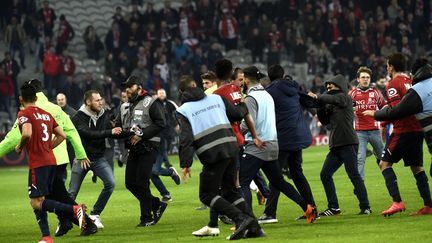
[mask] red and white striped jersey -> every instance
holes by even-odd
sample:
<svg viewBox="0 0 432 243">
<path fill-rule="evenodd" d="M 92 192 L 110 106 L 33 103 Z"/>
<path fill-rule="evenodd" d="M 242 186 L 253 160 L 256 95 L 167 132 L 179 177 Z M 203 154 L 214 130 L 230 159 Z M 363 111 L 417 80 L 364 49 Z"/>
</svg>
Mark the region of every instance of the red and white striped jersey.
<svg viewBox="0 0 432 243">
<path fill-rule="evenodd" d="M 374 88 L 370 88 L 363 90 L 357 86 L 356 88 L 352 89 L 349 93 L 353 101 L 353 105 L 355 108 L 355 117 L 354 126 L 355 130 L 363 131 L 368 130 L 376 130 L 380 128 L 380 122 L 376 121 L 373 117 L 363 115 L 362 112 L 368 110 L 378 110 L 387 104 L 386 103 L 380 91 Z"/>
</svg>

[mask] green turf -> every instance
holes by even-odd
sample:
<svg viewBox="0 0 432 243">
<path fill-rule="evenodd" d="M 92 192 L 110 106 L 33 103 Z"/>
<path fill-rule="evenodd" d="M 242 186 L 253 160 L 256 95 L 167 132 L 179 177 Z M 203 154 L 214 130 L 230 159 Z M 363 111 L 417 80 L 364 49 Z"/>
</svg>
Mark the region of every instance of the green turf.
<svg viewBox="0 0 432 243">
<path fill-rule="evenodd" d="M 327 218 L 322 218 L 310 226 L 303 222 L 297 222 L 293 220 L 302 213 L 299 207 L 285 197 L 280 200 L 278 214 L 279 224 L 263 225 L 267 235 L 265 242 L 429 242 L 432 225 L 432 217 L 428 216 L 415 217 L 409 216 L 410 212 L 418 210 L 422 205 L 422 201 L 417 190 L 415 181 L 409 169 L 400 164 L 395 165 L 402 198 L 406 203 L 407 211 L 385 219 L 378 214 L 391 203 L 383 178 L 373 158 L 368 157 L 366 169 L 366 185 L 373 212 L 371 216 L 358 216 L 358 202 L 353 193 L 353 188 L 345 172 L 343 166 L 334 176 L 343 215 Z M 139 218 L 139 208 L 137 200 L 124 188 L 124 168 L 115 167 L 117 186 L 106 208 L 101 217 L 105 227 L 96 234 L 88 238 L 79 237 L 77 226 L 63 237 L 55 238 L 55 242 L 81 242 L 85 241 L 98 242 L 198 242 L 226 241 L 225 237 L 230 233 L 229 226 L 220 224 L 221 233 L 220 237 L 196 238 L 190 233 L 208 223 L 208 211 L 197 211 L 193 209 L 201 205 L 198 199 L 198 181 L 201 163 L 195 162 L 189 183 L 176 186 L 170 178 L 163 178 L 173 198 L 160 222 L 156 226 L 145 228 L 136 228 Z M 27 195 L 27 167 L 0 169 L 0 242 L 37 242 L 41 236 Z M 326 209 L 326 200 L 323 188 L 319 178 L 319 174 L 328 146 L 307 149 L 304 153 L 304 171 L 311 185 L 319 210 Z M 88 175 L 83 184 L 77 200 L 85 203 L 91 208 L 102 187 L 101 180 L 96 184 L 92 183 Z M 51 213 L 49 217 L 51 232 L 54 232 L 57 220 Z M 263 207 L 258 205 L 254 196 L 254 211 L 257 216 L 261 215 Z M 429 169 L 430 156 L 425 154 L 425 166 Z M 178 157 L 171 157 L 172 161 L 178 169 Z M 250 239 L 249 241 L 262 241 L 265 239 Z M 156 196 L 156 190 L 152 189 Z"/>
</svg>

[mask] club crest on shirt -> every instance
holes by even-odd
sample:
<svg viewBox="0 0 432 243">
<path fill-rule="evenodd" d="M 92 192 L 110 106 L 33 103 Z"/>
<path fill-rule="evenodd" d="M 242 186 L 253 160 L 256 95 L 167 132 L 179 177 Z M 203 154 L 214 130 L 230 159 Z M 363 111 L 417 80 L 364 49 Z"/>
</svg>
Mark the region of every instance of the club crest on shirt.
<svg viewBox="0 0 432 243">
<path fill-rule="evenodd" d="M 28 122 L 28 118 L 23 116 L 22 116 L 20 117 L 19 118 L 19 123 L 22 124 L 24 124 L 27 120 Z"/>
<path fill-rule="evenodd" d="M 389 97 L 390 99 L 390 97 L 394 97 L 398 95 L 398 93 L 396 89 L 395 88 L 391 88 L 389 89 L 388 89 L 387 93 Z"/>
</svg>

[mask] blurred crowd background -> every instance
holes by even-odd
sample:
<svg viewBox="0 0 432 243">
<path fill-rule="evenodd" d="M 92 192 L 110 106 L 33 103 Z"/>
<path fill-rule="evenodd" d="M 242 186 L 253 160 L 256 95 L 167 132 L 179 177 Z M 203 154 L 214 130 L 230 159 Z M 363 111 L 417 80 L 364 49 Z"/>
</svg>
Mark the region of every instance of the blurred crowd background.
<svg viewBox="0 0 432 243">
<path fill-rule="evenodd" d="M 323 82 L 328 75 L 341 74 L 353 80 L 359 66 L 367 66 L 373 70 L 372 81 L 377 84 L 386 80 L 386 68 L 385 57 L 394 52 L 401 52 L 407 56 L 410 63 L 419 57 L 431 58 L 432 48 L 431 1 L 423 0 L 319 0 L 315 1 L 301 0 L 182 0 L 160 1 L 132 0 L 51 0 L 6 0 L 0 2 L 0 49 L 3 56 L 0 60 L 0 131 L 6 131 L 13 123 L 19 102 L 17 98 L 20 85 L 23 81 L 34 78 L 43 80 L 48 98 L 54 102 L 58 93 L 64 93 L 68 105 L 75 109 L 81 107 L 83 94 L 86 90 L 97 89 L 102 93 L 109 108 L 116 110 L 121 102 L 121 83 L 131 74 L 138 76 L 147 90 L 155 91 L 161 88 L 165 89 L 169 99 L 176 101 L 178 80 L 181 75 L 192 75 L 201 86 L 200 74 L 213 69 L 216 61 L 223 57 L 230 59 L 237 68 L 255 64 L 263 73 L 271 64 L 280 64 L 304 89 L 319 93 L 324 91 Z"/>
</svg>

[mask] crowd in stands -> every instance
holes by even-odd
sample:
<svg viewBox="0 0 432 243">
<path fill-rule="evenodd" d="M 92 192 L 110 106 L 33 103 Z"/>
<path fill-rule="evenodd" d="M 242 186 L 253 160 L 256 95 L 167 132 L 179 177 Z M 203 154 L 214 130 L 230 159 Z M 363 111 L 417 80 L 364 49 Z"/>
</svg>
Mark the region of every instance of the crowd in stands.
<svg viewBox="0 0 432 243">
<path fill-rule="evenodd" d="M 283 62 L 289 63 L 290 73 L 305 89 L 320 92 L 324 91 L 323 80 L 326 74 L 342 74 L 351 80 L 355 78 L 357 67 L 365 65 L 373 70 L 373 82 L 386 75 L 385 57 L 396 51 L 404 53 L 411 62 L 417 57 L 430 55 L 432 51 L 432 30 L 429 1 L 415 0 L 400 1 L 396 0 L 361 1 L 320 0 L 316 1 L 298 0 L 270 1 L 236 0 L 183 0 L 180 8 L 173 8 L 170 1 L 164 1 L 162 9 L 156 11 L 154 1 L 133 0 L 125 1 L 125 7 L 117 7 L 111 21 L 111 28 L 105 36 L 98 36 L 94 27 L 90 25 L 85 29 L 83 37 L 88 58 L 104 63 L 105 78 L 99 81 L 90 73 L 84 74 L 84 80 L 75 80 L 75 61 L 67 45 L 75 36 L 66 14 L 58 17 L 48 1 L 24 0 L 15 0 L 0 2 L 0 26 L 7 49 L 0 68 L 5 70 L 5 76 L 0 71 L 0 91 L 2 98 L 17 96 L 17 79 L 20 69 L 26 68 L 26 63 L 33 62 L 30 58 L 24 59 L 28 53 L 35 53 L 34 59 L 36 70 L 44 72 L 44 84 L 50 99 L 54 99 L 56 93 L 64 92 L 73 108 L 80 107 L 83 92 L 90 88 L 102 91 L 108 103 L 118 103 L 120 92 L 120 83 L 133 73 L 141 79 L 145 88 L 149 90 L 167 89 L 168 97 L 176 97 L 177 78 L 184 74 L 192 75 L 201 85 L 200 74 L 213 69 L 215 62 L 231 50 L 249 49 L 252 63 L 233 63 L 236 65 L 262 63 L 266 66 Z"/>
</svg>

